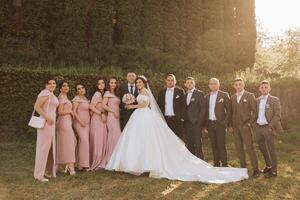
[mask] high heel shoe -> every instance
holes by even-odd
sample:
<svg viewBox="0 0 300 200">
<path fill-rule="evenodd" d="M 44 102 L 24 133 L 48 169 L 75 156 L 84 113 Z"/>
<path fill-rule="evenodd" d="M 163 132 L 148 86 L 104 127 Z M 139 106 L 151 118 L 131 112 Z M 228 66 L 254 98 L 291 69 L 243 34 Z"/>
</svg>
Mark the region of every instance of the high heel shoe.
<svg viewBox="0 0 300 200">
<path fill-rule="evenodd" d="M 75 170 L 73 169 L 72 171 L 69 166 L 66 166 L 65 171 L 65 173 L 70 172 L 68 173 L 72 176 L 76 174 Z"/>
<path fill-rule="evenodd" d="M 43 179 L 36 179 L 40 182 L 44 182 L 42 183 L 46 182 L 49 182 L 49 179 L 45 178 L 41 178 Z"/>
<path fill-rule="evenodd" d="M 47 178 L 52 178 L 52 176 L 46 173 L 43 175 Z"/>
</svg>

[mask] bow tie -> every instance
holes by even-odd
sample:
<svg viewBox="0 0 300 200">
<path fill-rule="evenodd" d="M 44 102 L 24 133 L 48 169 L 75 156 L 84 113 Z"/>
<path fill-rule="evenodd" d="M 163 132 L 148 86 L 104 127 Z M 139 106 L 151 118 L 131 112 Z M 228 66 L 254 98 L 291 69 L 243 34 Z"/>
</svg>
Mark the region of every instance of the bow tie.
<svg viewBox="0 0 300 200">
<path fill-rule="evenodd" d="M 167 88 L 167 91 L 173 91 L 175 89 L 173 88 Z"/>
<path fill-rule="evenodd" d="M 193 91 L 192 90 L 188 90 L 187 93 L 193 93 Z"/>
</svg>

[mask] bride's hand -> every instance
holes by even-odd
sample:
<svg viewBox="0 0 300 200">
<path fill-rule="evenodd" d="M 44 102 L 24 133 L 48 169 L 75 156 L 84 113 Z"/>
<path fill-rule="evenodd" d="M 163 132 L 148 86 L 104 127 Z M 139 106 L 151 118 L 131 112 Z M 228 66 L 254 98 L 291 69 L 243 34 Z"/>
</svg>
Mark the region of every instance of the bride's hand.
<svg viewBox="0 0 300 200">
<path fill-rule="evenodd" d="M 129 109 L 133 109 L 133 105 L 125 105 L 125 108 L 129 110 Z"/>
<path fill-rule="evenodd" d="M 115 117 L 115 118 L 119 118 L 119 113 L 117 112 L 113 112 L 113 113 Z"/>
</svg>

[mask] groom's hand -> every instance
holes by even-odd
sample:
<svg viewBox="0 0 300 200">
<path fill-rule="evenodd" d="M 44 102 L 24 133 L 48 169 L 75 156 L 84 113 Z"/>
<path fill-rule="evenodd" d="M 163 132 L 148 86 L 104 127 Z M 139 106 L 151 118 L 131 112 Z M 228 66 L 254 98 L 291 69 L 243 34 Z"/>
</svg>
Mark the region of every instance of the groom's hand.
<svg viewBox="0 0 300 200">
<path fill-rule="evenodd" d="M 208 132 L 207 128 L 203 128 L 203 132 L 207 134 Z"/>
</svg>

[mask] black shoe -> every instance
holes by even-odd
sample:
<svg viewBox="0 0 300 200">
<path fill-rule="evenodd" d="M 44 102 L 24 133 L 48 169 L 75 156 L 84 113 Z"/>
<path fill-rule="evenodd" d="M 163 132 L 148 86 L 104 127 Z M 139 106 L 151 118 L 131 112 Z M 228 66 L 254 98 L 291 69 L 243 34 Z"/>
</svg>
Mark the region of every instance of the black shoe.
<svg viewBox="0 0 300 200">
<path fill-rule="evenodd" d="M 278 177 L 277 176 L 277 172 L 273 172 L 271 171 L 265 174 L 266 178 Z"/>
<path fill-rule="evenodd" d="M 265 174 L 270 172 L 272 168 L 273 167 L 268 167 L 266 166 L 261 172 Z"/>
<path fill-rule="evenodd" d="M 259 177 L 261 172 L 257 169 L 255 171 L 254 169 L 252 176 L 251 174 L 251 178 L 255 178 Z"/>
</svg>

